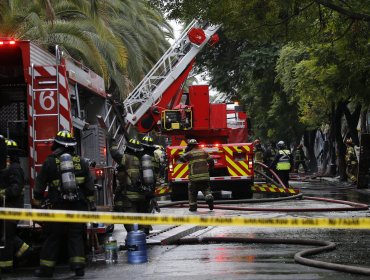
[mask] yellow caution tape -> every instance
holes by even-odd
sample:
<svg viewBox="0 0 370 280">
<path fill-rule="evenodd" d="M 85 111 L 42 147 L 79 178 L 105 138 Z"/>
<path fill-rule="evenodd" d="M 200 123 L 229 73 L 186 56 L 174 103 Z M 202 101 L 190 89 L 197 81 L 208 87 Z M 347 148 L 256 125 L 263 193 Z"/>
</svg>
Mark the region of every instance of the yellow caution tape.
<svg viewBox="0 0 370 280">
<path fill-rule="evenodd" d="M 100 212 L 78 211 L 56 210 L 23 209 L 15 208 L 1 208 L 0 213 L 0 219 L 13 220 L 28 220 L 50 222 L 66 222 L 85 223 L 90 222 L 112 224 L 152 224 L 187 225 L 218 226 L 239 226 L 262 227 L 278 227 L 301 228 L 325 228 L 348 229 L 370 229 L 370 217 L 366 217 L 348 218 L 344 217 L 340 218 L 254 218 L 237 216 L 233 217 L 217 216 L 191 215 L 187 216 L 175 215 L 124 213 Z"/>
</svg>

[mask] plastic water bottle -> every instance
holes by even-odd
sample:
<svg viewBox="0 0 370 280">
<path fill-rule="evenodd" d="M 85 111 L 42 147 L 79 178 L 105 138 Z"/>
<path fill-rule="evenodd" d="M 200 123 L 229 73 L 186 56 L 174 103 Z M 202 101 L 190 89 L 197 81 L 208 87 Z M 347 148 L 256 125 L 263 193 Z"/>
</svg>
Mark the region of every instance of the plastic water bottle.
<svg viewBox="0 0 370 280">
<path fill-rule="evenodd" d="M 126 244 L 128 257 L 128 263 L 132 264 L 136 264 L 143 263 L 148 261 L 147 254 L 146 239 L 146 235 L 143 231 L 139 230 L 138 231 L 138 226 L 136 223 L 134 226 L 134 231 L 132 231 L 128 232 L 126 240 Z"/>
<path fill-rule="evenodd" d="M 118 249 L 117 242 L 113 237 L 111 234 L 108 238 L 108 239 L 105 244 L 105 259 L 106 263 L 117 263 L 118 255 Z"/>
</svg>

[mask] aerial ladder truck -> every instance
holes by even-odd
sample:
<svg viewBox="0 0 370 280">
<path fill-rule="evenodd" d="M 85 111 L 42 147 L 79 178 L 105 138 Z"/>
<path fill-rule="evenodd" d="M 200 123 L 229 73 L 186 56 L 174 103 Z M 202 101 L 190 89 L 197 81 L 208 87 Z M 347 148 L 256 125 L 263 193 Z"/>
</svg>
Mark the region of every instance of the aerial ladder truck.
<svg viewBox="0 0 370 280">
<path fill-rule="evenodd" d="M 188 92 L 184 92 L 184 84 L 194 66 L 196 57 L 207 44 L 212 46 L 218 42 L 217 30 L 220 26 L 194 20 L 184 30 L 180 36 L 165 53 L 122 103 L 111 100 L 111 105 L 106 116 L 97 116 L 102 126 L 107 128 L 107 132 L 116 138 L 123 150 L 128 128 L 133 127 L 140 133 L 147 133 L 153 130 L 171 137 L 171 145 L 167 146 L 166 152 L 168 161 L 168 178 L 173 200 L 185 198 L 187 193 L 188 171 L 188 165 L 177 161 L 183 152 L 188 138 L 196 138 L 215 160 L 215 167 L 211 175 L 211 185 L 214 190 L 230 190 L 236 198 L 250 198 L 252 194 L 251 187 L 253 183 L 253 150 L 252 143 L 247 143 L 248 131 L 246 113 L 236 104 L 229 104 L 223 103 L 211 104 L 209 100 L 209 85 L 191 85 Z"/>
</svg>

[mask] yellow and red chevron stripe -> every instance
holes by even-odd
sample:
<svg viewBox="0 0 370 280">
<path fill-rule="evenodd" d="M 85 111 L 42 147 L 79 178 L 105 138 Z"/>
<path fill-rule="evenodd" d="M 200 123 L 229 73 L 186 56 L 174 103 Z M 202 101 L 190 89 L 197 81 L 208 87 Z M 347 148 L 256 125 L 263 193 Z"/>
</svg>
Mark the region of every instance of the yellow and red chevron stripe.
<svg viewBox="0 0 370 280">
<path fill-rule="evenodd" d="M 228 171 L 231 176 L 251 176 L 253 171 L 249 169 L 248 164 L 248 160 L 247 156 L 251 151 L 251 149 L 249 145 L 245 145 L 239 146 L 238 145 L 232 146 L 226 145 L 222 145 L 221 147 L 224 152 Z M 235 160 L 234 154 L 236 154 L 234 153 L 240 154 L 238 153 L 245 154 L 245 157 L 241 160 L 242 159 Z"/>
<path fill-rule="evenodd" d="M 176 163 L 173 168 L 173 170 L 171 178 L 183 179 L 187 179 L 188 177 L 189 172 L 188 165 L 187 163 Z M 171 149 L 171 158 L 176 157 L 181 153 L 183 152 L 183 149 L 173 148 L 175 149 Z"/>
<path fill-rule="evenodd" d="M 164 195 L 170 193 L 171 190 L 169 186 L 159 186 L 157 187 L 156 187 L 155 191 L 155 195 L 158 196 Z"/>
<path fill-rule="evenodd" d="M 275 185 L 271 184 L 256 184 L 251 187 L 253 192 L 261 192 L 280 193 L 284 193 L 295 194 L 299 194 L 301 190 L 297 189 L 287 188 L 288 189 L 283 188 L 279 188 Z"/>
</svg>

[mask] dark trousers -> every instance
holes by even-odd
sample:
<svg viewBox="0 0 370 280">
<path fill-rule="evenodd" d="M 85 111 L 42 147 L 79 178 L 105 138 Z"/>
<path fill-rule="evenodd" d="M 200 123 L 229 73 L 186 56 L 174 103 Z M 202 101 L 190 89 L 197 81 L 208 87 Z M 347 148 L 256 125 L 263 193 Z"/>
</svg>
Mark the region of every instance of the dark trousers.
<svg viewBox="0 0 370 280">
<path fill-rule="evenodd" d="M 289 170 L 276 170 L 276 173 L 286 187 L 289 187 Z"/>
<path fill-rule="evenodd" d="M 196 208 L 197 206 L 197 195 L 200 190 L 203 194 L 205 198 L 206 202 L 213 200 L 213 196 L 211 190 L 209 182 L 209 180 L 205 180 L 203 181 L 193 181 L 189 182 L 188 187 L 188 191 L 189 207 L 192 208 Z"/>
<path fill-rule="evenodd" d="M 83 268 L 85 265 L 85 241 L 84 243 L 85 235 L 85 224 L 77 223 L 48 223 L 44 225 L 46 226 L 45 231 L 47 233 L 47 237 L 43 245 L 40 256 L 40 266 L 45 267 L 53 268 L 57 261 L 61 247 L 62 246 L 67 246 L 70 264 L 72 269 Z"/>
<path fill-rule="evenodd" d="M 307 167 L 305 161 L 296 161 L 294 164 L 294 172 L 298 172 L 299 170 L 299 166 L 302 165 L 305 173 L 306 171 L 307 173 Z"/>
<path fill-rule="evenodd" d="M 131 197 L 123 195 L 116 195 L 115 200 L 115 211 L 117 212 L 132 213 L 148 213 L 149 211 L 149 205 L 150 201 L 146 199 L 143 195 L 137 195 L 137 197 Z M 133 231 L 134 229 L 134 225 L 132 224 L 124 224 L 124 226 L 127 232 Z M 143 230 L 144 232 L 148 232 L 151 227 L 150 225 L 139 225 L 139 229 Z"/>
</svg>

